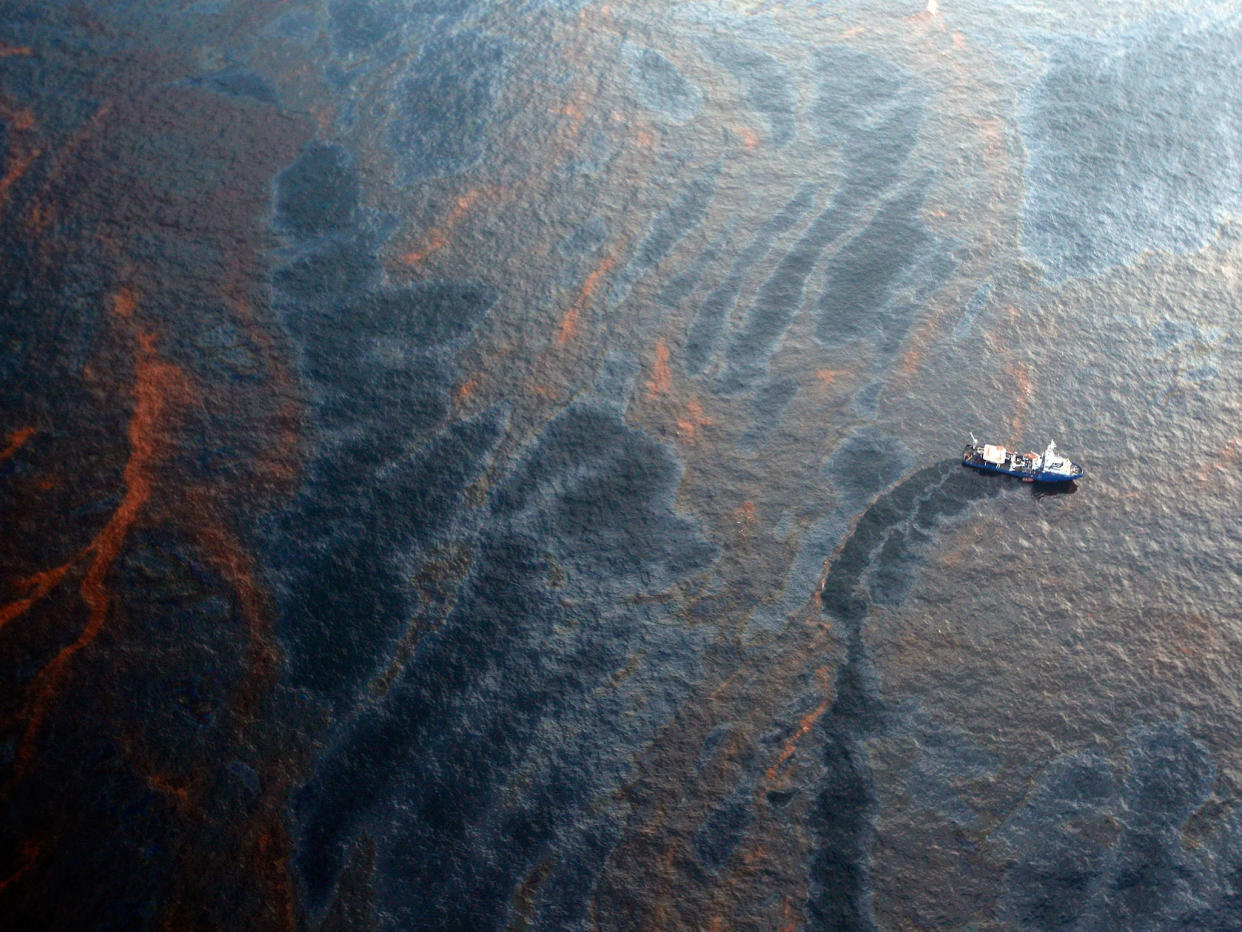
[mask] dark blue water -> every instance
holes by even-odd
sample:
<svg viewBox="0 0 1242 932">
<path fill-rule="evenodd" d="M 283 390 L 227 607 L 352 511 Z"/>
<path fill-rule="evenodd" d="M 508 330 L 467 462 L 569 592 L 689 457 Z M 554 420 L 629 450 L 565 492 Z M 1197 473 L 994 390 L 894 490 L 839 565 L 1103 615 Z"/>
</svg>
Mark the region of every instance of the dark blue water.
<svg viewBox="0 0 1242 932">
<path fill-rule="evenodd" d="M 0 911 L 15 928 L 616 929 L 1235 929 L 1242 926 L 1240 523 L 1239 301 L 1242 20 L 1228 4 L 1067 11 L 1036 3 L 896 5 L 753 2 L 676 4 L 438 0 L 0 5 L 0 505 L 5 593 L 0 611 Z M 1039 450 L 1052 438 L 1088 470 L 1070 489 L 1036 488 L 962 470 L 956 456 L 969 430 L 990 441 Z"/>
</svg>

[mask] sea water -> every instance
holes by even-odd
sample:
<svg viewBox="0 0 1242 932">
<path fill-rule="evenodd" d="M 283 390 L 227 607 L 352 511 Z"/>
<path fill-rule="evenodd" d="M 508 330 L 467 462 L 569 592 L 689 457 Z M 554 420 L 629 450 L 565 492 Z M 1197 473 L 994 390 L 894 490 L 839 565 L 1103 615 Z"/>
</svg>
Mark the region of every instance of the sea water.
<svg viewBox="0 0 1242 932">
<path fill-rule="evenodd" d="M 0 31 L 4 573 L 3 912 L 27 928 L 185 926 L 425 929 L 1224 929 L 1242 926 L 1239 556 L 1239 272 L 1242 267 L 1242 19 L 1231 4 L 866 3 L 392 0 L 1 5 Z M 983 440 L 1040 451 L 1052 438 L 1088 475 L 1064 489 L 964 471 L 957 457 L 971 429 Z"/>
</svg>

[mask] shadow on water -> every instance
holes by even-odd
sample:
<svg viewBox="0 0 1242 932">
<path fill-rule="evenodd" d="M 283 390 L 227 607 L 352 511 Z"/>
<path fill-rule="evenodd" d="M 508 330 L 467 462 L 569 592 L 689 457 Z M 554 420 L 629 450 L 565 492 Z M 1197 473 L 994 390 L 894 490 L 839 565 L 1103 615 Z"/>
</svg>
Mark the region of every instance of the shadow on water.
<svg viewBox="0 0 1242 932">
<path fill-rule="evenodd" d="M 1078 490 L 1076 482 L 1046 483 L 1031 483 L 1031 495 L 1037 500 L 1049 497 L 1075 494 Z"/>
<path fill-rule="evenodd" d="M 851 532 L 833 554 L 821 593 L 822 610 L 835 622 L 846 646 L 845 660 L 837 670 L 834 705 L 821 721 L 824 733 L 825 773 L 815 808 L 817 850 L 812 863 L 813 891 L 806 910 L 813 928 L 841 930 L 875 930 L 872 912 L 869 864 L 876 806 L 874 782 L 866 750 L 866 741 L 884 731 L 891 716 L 884 703 L 863 632 L 872 605 L 903 602 L 925 553 L 933 548 L 940 524 L 963 513 L 973 503 L 1021 485 L 963 468 L 957 459 L 947 459 L 920 469 L 874 498 L 861 514 Z"/>
</svg>

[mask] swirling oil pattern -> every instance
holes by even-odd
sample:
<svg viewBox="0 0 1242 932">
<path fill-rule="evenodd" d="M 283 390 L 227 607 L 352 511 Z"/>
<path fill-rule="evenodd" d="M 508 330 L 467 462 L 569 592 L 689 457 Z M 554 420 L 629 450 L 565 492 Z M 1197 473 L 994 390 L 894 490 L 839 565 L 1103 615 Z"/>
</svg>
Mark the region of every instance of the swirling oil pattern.
<svg viewBox="0 0 1242 932">
<path fill-rule="evenodd" d="M 13 929 L 502 930 L 1235 930 L 1242 927 L 1242 426 L 1242 13 L 1222 2 L 691 0 L 0 0 L 0 927 Z M 963 470 L 957 456 L 969 432 L 1025 451 L 1055 440 L 1088 470 L 1083 482 L 1051 488 Z"/>
</svg>

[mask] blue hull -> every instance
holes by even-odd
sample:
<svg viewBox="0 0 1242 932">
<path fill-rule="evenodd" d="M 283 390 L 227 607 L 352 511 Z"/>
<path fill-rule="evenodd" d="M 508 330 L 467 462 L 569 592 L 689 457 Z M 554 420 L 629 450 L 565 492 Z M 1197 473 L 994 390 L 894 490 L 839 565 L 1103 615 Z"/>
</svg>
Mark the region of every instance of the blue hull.
<svg viewBox="0 0 1242 932">
<path fill-rule="evenodd" d="M 1021 470 L 1012 470 L 985 463 L 975 463 L 963 459 L 963 465 L 979 471 L 1003 474 L 1019 478 L 1026 482 L 1034 482 L 1046 484 L 1054 484 L 1070 482 L 1082 478 L 1085 473 L 1081 468 L 1071 475 L 1051 475 Z"/>
</svg>

